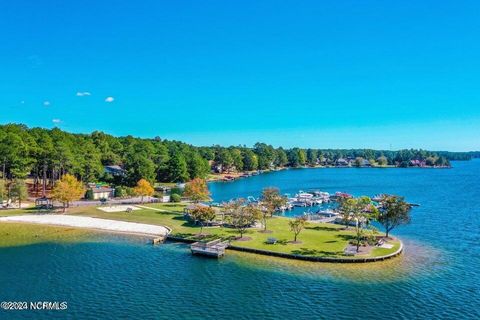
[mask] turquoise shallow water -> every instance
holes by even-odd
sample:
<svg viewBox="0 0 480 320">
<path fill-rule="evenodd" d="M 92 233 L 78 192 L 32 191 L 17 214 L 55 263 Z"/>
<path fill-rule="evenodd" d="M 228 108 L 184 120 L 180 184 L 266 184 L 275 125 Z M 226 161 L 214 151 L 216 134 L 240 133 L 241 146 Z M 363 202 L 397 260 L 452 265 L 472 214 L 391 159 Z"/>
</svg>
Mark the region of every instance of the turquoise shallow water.
<svg viewBox="0 0 480 320">
<path fill-rule="evenodd" d="M 413 213 L 413 223 L 393 232 L 404 240 L 407 249 L 400 258 L 376 264 L 356 265 L 316 264 L 255 256 L 230 252 L 223 260 L 214 260 L 192 257 L 185 245 L 172 243 L 154 247 L 147 245 L 145 239 L 131 238 L 109 238 L 89 243 L 73 244 L 46 244 L 0 249 L 0 300 L 15 301 L 68 301 L 67 311 L 0 311 L 0 319 L 50 319 L 54 317 L 74 319 L 159 319 L 163 318 L 194 319 L 214 318 L 219 319 L 307 319 L 480 319 L 480 213 L 478 202 L 480 195 L 480 160 L 468 162 L 457 162 L 452 170 L 390 169 L 300 169 L 267 174 L 231 183 L 215 183 L 210 186 L 215 200 L 221 201 L 237 196 L 258 195 L 264 186 L 278 186 L 285 192 L 294 193 L 300 189 L 319 189 L 331 192 L 340 190 L 359 195 L 371 195 L 382 192 L 394 193 L 406 196 L 409 201 L 421 204 Z"/>
</svg>

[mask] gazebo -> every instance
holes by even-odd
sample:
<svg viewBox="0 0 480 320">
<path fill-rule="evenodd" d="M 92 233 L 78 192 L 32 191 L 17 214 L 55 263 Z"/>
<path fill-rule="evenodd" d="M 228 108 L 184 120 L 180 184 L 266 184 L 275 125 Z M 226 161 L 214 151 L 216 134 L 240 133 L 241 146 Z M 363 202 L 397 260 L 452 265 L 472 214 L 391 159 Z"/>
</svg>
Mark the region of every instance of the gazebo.
<svg viewBox="0 0 480 320">
<path fill-rule="evenodd" d="M 36 207 L 42 209 L 49 209 L 53 208 L 53 203 L 52 199 L 50 199 L 46 197 L 36 198 L 35 203 Z"/>
</svg>

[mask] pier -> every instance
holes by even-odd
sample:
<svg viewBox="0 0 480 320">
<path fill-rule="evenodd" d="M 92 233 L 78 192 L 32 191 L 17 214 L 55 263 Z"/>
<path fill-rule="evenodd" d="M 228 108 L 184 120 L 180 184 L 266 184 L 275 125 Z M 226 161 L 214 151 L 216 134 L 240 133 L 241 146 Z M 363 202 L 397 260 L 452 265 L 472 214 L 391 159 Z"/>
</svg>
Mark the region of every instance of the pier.
<svg viewBox="0 0 480 320">
<path fill-rule="evenodd" d="M 196 242 L 191 245 L 191 251 L 193 255 L 200 255 L 218 258 L 224 256 L 225 250 L 229 245 L 229 241 L 222 241 L 221 239 L 217 239 L 212 241 L 206 242 Z"/>
</svg>

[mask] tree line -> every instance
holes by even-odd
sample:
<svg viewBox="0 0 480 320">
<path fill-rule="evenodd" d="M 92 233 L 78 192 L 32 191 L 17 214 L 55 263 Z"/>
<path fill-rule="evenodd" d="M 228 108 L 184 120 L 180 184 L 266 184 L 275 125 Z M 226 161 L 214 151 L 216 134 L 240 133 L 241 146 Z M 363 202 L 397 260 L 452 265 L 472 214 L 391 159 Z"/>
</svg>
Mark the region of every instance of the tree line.
<svg viewBox="0 0 480 320">
<path fill-rule="evenodd" d="M 165 140 L 158 137 L 151 139 L 129 136 L 117 137 L 98 131 L 87 134 L 79 134 L 69 133 L 59 129 L 32 128 L 19 124 L 0 125 L 0 171 L 3 178 L 11 180 L 32 177 L 36 189 L 46 184 L 52 185 L 67 172 L 83 182 L 105 181 L 111 183 L 133 186 L 140 180 L 171 182 L 184 182 L 197 178 L 205 178 L 213 171 L 222 172 L 264 170 L 281 167 L 292 167 L 321 165 L 334 165 L 339 158 L 362 158 L 380 165 L 408 166 L 411 159 L 425 160 L 433 165 L 446 165 L 450 159 L 468 158 L 473 155 L 466 153 L 439 153 L 422 150 L 403 150 L 397 151 L 362 149 L 328 149 L 276 148 L 264 143 L 256 143 L 253 147 L 239 146 L 222 147 L 217 145 L 206 147 L 197 147 L 178 141 Z M 119 165 L 125 170 L 124 174 L 113 176 L 105 173 L 104 166 Z"/>
</svg>

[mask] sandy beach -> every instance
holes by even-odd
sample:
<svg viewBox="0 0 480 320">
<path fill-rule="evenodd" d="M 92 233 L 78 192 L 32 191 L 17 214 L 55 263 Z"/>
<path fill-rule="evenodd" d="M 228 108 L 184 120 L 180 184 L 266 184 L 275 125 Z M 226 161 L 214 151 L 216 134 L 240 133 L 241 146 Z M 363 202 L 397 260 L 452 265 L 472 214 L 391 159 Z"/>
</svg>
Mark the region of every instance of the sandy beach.
<svg viewBox="0 0 480 320">
<path fill-rule="evenodd" d="M 66 215 L 23 215 L 19 216 L 0 217 L 0 222 L 16 222 L 45 224 L 49 225 L 66 226 L 82 228 L 96 229 L 117 232 L 122 232 L 136 234 L 158 236 L 165 236 L 170 232 L 169 228 L 162 226 L 138 223 L 120 221 L 87 217 Z"/>
</svg>

